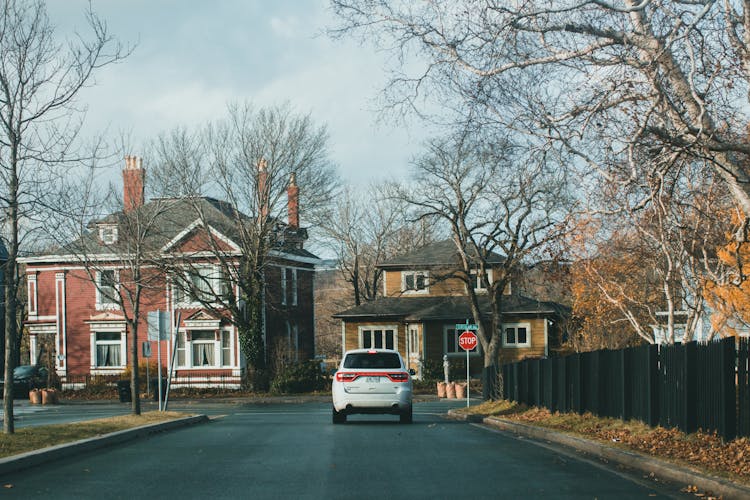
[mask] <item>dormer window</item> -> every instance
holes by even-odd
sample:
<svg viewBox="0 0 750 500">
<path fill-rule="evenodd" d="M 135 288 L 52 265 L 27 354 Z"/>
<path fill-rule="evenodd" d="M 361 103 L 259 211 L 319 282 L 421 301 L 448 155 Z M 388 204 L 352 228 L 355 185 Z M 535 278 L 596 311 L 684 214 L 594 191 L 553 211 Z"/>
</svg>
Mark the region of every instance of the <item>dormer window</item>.
<svg viewBox="0 0 750 500">
<path fill-rule="evenodd" d="M 428 271 L 402 271 L 402 291 L 410 293 L 428 293 L 429 281 Z"/>
<path fill-rule="evenodd" d="M 100 225 L 99 228 L 99 237 L 100 241 L 104 244 L 110 245 L 116 243 L 118 235 L 118 230 L 116 225 Z"/>
</svg>

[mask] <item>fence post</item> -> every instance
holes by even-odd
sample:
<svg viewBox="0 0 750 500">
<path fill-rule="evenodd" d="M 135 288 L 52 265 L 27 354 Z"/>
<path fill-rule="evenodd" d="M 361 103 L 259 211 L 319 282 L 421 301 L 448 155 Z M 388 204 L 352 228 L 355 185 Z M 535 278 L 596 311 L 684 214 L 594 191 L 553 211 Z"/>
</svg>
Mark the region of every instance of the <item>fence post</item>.
<svg viewBox="0 0 750 500">
<path fill-rule="evenodd" d="M 732 440 L 737 436 L 736 399 L 735 369 L 736 353 L 736 343 L 734 337 L 730 337 L 722 341 L 722 354 L 720 362 L 721 371 L 721 385 L 723 421 L 723 434 L 726 441 Z"/>
<path fill-rule="evenodd" d="M 683 399 L 684 423 L 685 427 L 683 431 L 688 434 L 697 431 L 697 370 L 698 366 L 697 359 L 697 342 L 693 341 L 684 345 L 684 386 Z"/>
</svg>

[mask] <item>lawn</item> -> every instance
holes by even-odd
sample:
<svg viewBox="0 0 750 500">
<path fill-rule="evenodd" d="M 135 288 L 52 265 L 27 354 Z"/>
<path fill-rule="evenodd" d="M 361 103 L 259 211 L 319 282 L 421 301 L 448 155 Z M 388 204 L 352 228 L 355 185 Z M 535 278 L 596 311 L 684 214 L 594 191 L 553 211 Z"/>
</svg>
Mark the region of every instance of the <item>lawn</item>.
<svg viewBox="0 0 750 500">
<path fill-rule="evenodd" d="M 618 447 L 624 447 L 674 462 L 685 464 L 704 470 L 713 474 L 746 484 L 750 484 L 750 442 L 746 437 L 724 443 L 717 435 L 700 432 L 688 435 L 676 429 L 652 428 L 640 422 L 597 417 L 590 414 L 560 413 L 552 413 L 546 409 L 530 408 L 508 401 L 495 401 L 468 408 L 462 408 L 459 412 L 490 416 L 494 415 L 518 422 L 552 429 L 609 444 Z"/>
<path fill-rule="evenodd" d="M 159 412 L 155 411 L 137 415 L 127 415 L 73 423 L 29 427 L 17 429 L 14 434 L 0 434 L 0 458 L 35 450 L 64 443 L 76 441 L 145 425 L 183 418 L 190 415 L 179 412 Z"/>
</svg>

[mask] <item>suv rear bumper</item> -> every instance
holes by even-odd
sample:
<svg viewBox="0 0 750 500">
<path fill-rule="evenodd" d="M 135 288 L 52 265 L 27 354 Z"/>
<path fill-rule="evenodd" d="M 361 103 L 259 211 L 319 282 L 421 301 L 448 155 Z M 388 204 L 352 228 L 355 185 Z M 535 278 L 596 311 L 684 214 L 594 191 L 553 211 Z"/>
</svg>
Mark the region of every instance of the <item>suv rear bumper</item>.
<svg viewBox="0 0 750 500">
<path fill-rule="evenodd" d="M 399 394 L 346 394 L 346 397 L 338 398 L 334 398 L 333 404 L 336 411 L 347 414 L 364 413 L 374 414 L 378 413 L 387 414 L 398 414 L 409 410 L 412 406 L 412 395 L 411 391 L 403 391 Z"/>
</svg>

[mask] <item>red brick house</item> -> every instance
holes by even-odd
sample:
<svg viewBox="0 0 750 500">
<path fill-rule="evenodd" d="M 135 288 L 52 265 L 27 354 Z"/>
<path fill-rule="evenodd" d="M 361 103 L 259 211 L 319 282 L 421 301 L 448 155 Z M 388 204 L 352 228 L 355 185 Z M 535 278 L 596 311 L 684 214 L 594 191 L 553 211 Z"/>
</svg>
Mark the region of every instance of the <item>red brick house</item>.
<svg viewBox="0 0 750 500">
<path fill-rule="evenodd" d="M 247 365 L 239 346 L 238 332 L 227 312 L 203 308 L 195 294 L 205 292 L 239 295 L 236 285 L 224 278 L 215 253 L 208 251 L 209 238 L 220 246 L 222 258 L 232 263 L 240 253 L 235 226 L 237 213 L 229 203 L 210 198 L 144 200 L 145 172 L 138 157 L 127 157 L 123 173 L 125 210 L 148 209 L 151 203 L 169 207 L 161 214 L 149 243 L 167 258 L 189 259 L 190 269 L 182 277 L 195 283 L 193 294 L 177 287 L 174 276 L 145 267 L 143 273 L 154 273 L 155 280 L 144 290 L 138 325 L 138 343 L 147 341 L 147 312 L 156 310 L 167 311 L 173 325 L 180 316 L 176 336 L 161 343 L 163 365 L 167 366 L 175 347 L 174 385 L 239 387 Z M 128 367 L 132 339 L 119 303 L 105 292 L 118 286 L 120 275 L 128 270 L 116 249 L 123 230 L 118 224 L 123 213 L 115 213 L 91 223 L 84 242 L 89 249 L 86 259 L 97 262 L 96 270 L 87 272 L 80 255 L 66 251 L 67 247 L 22 259 L 28 285 L 28 318 L 26 324 L 29 337 L 31 363 L 36 363 L 42 336 L 54 342 L 57 373 L 65 387 L 80 387 L 90 375 L 118 375 Z M 301 360 L 314 356 L 313 274 L 318 258 L 303 248 L 308 232 L 299 226 L 299 191 L 292 175 L 288 189 L 288 222 L 274 221 L 274 243 L 264 275 L 265 282 L 262 297 L 263 326 L 267 357 L 274 346 L 284 345 L 293 358 Z M 157 342 L 151 342 L 152 360 L 156 359 Z"/>
</svg>

